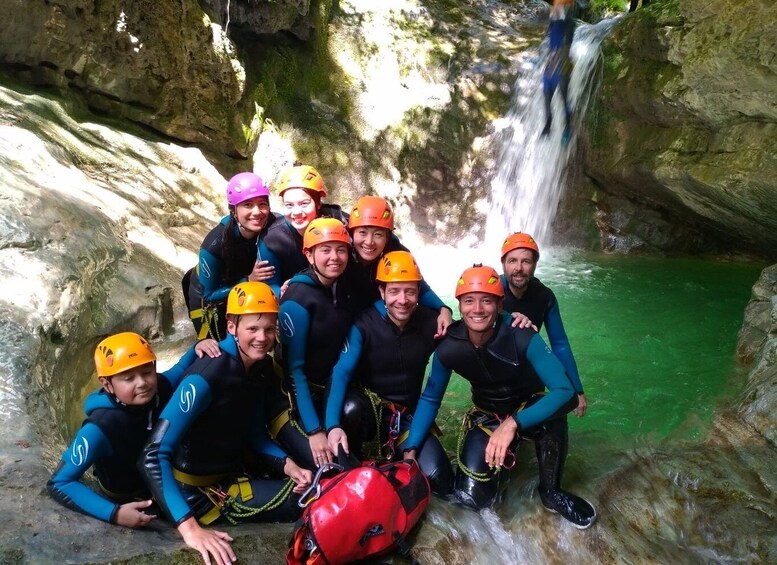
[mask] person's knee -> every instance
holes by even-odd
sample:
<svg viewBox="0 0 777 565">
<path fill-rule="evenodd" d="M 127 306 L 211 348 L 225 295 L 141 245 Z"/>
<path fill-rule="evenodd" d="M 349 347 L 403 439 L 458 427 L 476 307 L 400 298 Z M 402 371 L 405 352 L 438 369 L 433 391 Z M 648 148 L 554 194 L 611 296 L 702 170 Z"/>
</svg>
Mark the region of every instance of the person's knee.
<svg viewBox="0 0 777 565">
<path fill-rule="evenodd" d="M 453 469 L 449 458 L 436 437 L 430 437 L 423 445 L 418 454 L 417 458 L 419 466 L 429 481 L 432 492 L 441 496 L 445 496 L 451 493 L 453 489 Z"/>
<path fill-rule="evenodd" d="M 490 507 L 497 501 L 498 493 L 498 486 L 496 478 L 485 481 L 477 480 L 468 476 L 459 470 L 456 474 L 454 492 L 454 497 L 458 503 L 474 510 L 479 510 Z"/>
<path fill-rule="evenodd" d="M 374 409 L 370 400 L 367 396 L 358 391 L 349 391 L 344 401 L 341 422 L 343 428 L 350 440 L 358 442 L 366 441 L 375 437 L 377 433 L 377 425 L 375 419 Z"/>
</svg>

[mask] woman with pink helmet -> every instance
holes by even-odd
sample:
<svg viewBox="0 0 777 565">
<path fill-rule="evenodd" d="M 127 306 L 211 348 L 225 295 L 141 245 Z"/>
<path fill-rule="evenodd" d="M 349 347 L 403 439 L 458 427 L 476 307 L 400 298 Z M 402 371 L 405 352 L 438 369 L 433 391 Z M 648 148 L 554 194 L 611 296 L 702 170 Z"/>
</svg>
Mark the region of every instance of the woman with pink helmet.
<svg viewBox="0 0 777 565">
<path fill-rule="evenodd" d="M 264 281 L 273 276 L 274 268 L 256 260 L 257 240 L 277 218 L 270 210 L 268 186 L 261 177 L 251 172 L 242 172 L 232 177 L 227 184 L 226 194 L 229 213 L 205 238 L 200 248 L 198 265 L 184 275 L 183 288 L 192 321 L 199 338 L 210 336 L 218 341 L 226 336 L 225 302 L 231 288 L 236 284 L 247 280 Z"/>
</svg>

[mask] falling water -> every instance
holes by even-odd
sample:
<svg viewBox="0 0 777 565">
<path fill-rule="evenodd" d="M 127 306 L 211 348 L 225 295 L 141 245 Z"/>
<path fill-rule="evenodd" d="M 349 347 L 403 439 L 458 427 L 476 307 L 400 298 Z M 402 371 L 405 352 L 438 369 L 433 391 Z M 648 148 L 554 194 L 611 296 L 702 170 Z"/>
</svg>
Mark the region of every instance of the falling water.
<svg viewBox="0 0 777 565">
<path fill-rule="evenodd" d="M 492 247 L 508 233 L 521 230 L 530 233 L 542 244 L 546 242 L 563 191 L 567 166 L 574 149 L 576 133 L 569 144 L 563 145 L 564 111 L 560 93 L 555 94 L 552 107 L 554 119 L 550 134 L 544 137 L 540 135 L 544 125 L 545 117 L 542 83 L 543 71 L 548 54 L 548 43 L 546 39 L 537 50 L 526 53 L 521 72 L 515 84 L 511 110 L 504 120 L 500 135 L 500 146 L 496 173 L 492 182 L 490 196 L 490 209 L 496 213 L 490 214 L 486 230 L 486 239 Z M 599 46 L 619 18 L 613 18 L 594 25 L 578 24 L 571 50 L 571 57 L 574 63 L 569 89 L 570 103 L 574 110 L 573 133 L 581 126 L 583 116 L 595 87 L 594 76 L 601 59 Z"/>
</svg>

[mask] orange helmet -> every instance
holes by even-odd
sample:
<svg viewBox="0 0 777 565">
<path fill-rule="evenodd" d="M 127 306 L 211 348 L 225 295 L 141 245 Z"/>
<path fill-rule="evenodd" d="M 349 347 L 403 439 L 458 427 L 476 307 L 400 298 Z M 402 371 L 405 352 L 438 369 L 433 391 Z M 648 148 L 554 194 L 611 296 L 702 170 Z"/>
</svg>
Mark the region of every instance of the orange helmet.
<svg viewBox="0 0 777 565">
<path fill-rule="evenodd" d="M 455 296 L 457 298 L 467 293 L 474 292 L 482 292 L 491 294 L 501 298 L 504 298 L 504 290 L 499 275 L 493 268 L 477 264 L 472 267 L 465 270 L 461 276 L 456 287 Z"/>
<path fill-rule="evenodd" d="M 420 282 L 422 278 L 419 268 L 412 255 L 406 251 L 394 251 L 385 254 L 381 259 L 377 269 L 376 280 L 383 283 L 396 282 Z"/>
<path fill-rule="evenodd" d="M 501 253 L 502 260 L 504 256 L 511 251 L 516 249 L 523 248 L 531 250 L 535 253 L 535 259 L 538 260 L 540 255 L 538 245 L 531 235 L 521 232 L 517 232 L 508 236 L 502 244 Z"/>
<path fill-rule="evenodd" d="M 291 167 L 285 170 L 282 175 L 278 184 L 278 193 L 281 197 L 285 191 L 292 188 L 299 188 L 317 193 L 320 198 L 326 197 L 326 189 L 323 178 L 317 170 L 311 166 L 301 165 Z"/>
<path fill-rule="evenodd" d="M 279 311 L 279 302 L 272 289 L 266 283 L 248 281 L 237 285 L 230 290 L 227 301 L 227 314 L 238 315 L 272 313 L 277 314 Z"/>
<path fill-rule="evenodd" d="M 350 229 L 369 226 L 374 227 L 384 228 L 390 231 L 394 230 L 394 220 L 393 213 L 387 201 L 381 197 L 373 196 L 362 196 L 357 202 L 350 215 L 349 224 Z"/>
<path fill-rule="evenodd" d="M 351 245 L 350 237 L 346 227 L 341 221 L 334 218 L 316 218 L 309 223 L 305 230 L 303 237 L 303 251 L 308 251 L 317 245 L 328 242 L 339 242 Z"/>
<path fill-rule="evenodd" d="M 102 340 L 96 348 L 94 355 L 97 376 L 107 378 L 145 364 L 156 361 L 156 356 L 147 341 L 137 333 L 131 332 L 123 332 L 108 337 Z"/>
</svg>

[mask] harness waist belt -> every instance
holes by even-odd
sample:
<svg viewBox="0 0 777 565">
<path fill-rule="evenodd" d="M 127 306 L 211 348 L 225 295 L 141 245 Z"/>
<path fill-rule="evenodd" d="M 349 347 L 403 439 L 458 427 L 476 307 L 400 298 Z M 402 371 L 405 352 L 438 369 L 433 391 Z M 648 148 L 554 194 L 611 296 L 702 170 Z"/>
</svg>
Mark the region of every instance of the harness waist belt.
<svg viewBox="0 0 777 565">
<path fill-rule="evenodd" d="M 228 472 L 208 475 L 192 475 L 179 470 L 173 467 L 173 475 L 176 480 L 187 485 L 197 487 L 205 487 L 213 485 L 233 476 L 235 473 Z"/>
</svg>

